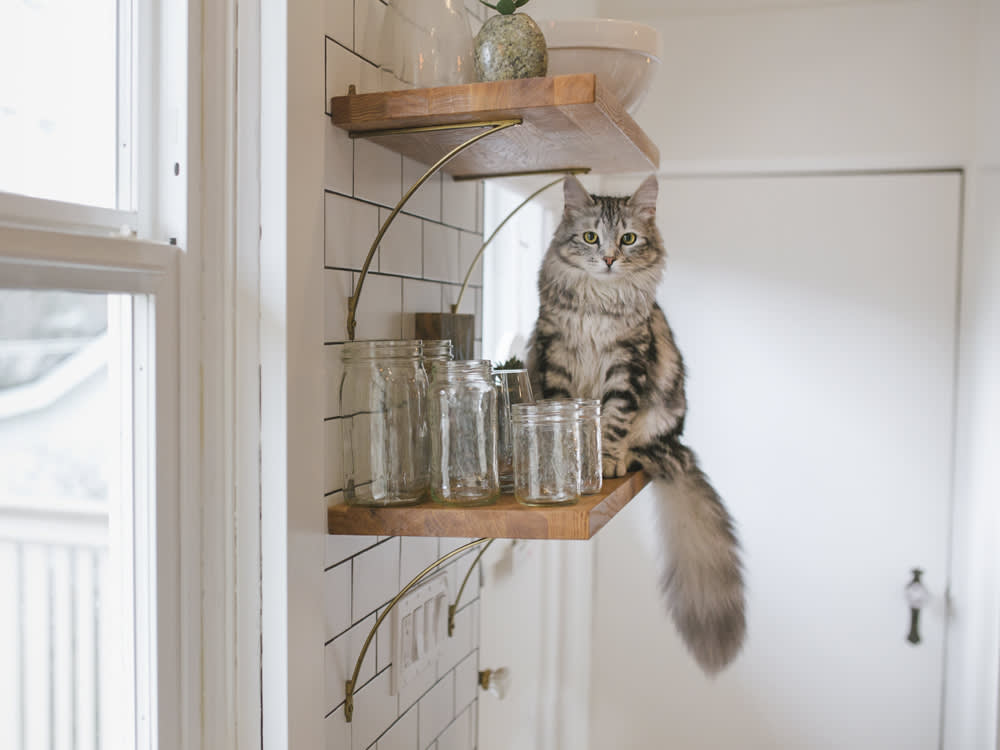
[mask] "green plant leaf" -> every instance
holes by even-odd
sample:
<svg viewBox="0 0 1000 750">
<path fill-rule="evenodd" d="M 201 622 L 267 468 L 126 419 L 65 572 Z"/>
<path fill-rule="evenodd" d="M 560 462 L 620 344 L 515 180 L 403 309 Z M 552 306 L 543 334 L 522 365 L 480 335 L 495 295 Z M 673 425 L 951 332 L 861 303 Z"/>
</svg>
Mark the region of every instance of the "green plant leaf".
<svg viewBox="0 0 1000 750">
<path fill-rule="evenodd" d="M 514 14 L 516 7 L 514 0 L 498 0 L 498 1 L 495 7 L 498 12 L 504 15 Z"/>
<path fill-rule="evenodd" d="M 486 2 L 486 0 L 479 0 L 480 3 L 493 10 L 497 10 L 496 6 L 490 3 Z"/>
<path fill-rule="evenodd" d="M 496 370 L 504 370 L 525 369 L 525 364 L 520 359 L 515 356 L 511 356 L 509 359 L 501 363 L 493 362 L 493 368 Z"/>
<path fill-rule="evenodd" d="M 530 1 L 528 0 L 514 0 L 515 5 L 518 9 L 519 8 L 525 5 Z"/>
</svg>

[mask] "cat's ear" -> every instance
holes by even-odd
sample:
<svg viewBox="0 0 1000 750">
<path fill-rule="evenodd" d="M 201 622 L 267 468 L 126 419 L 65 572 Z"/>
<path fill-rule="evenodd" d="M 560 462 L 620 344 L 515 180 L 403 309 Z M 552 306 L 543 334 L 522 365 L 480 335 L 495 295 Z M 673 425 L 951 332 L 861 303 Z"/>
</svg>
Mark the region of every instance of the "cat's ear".
<svg viewBox="0 0 1000 750">
<path fill-rule="evenodd" d="M 628 199 L 628 205 L 636 210 L 640 213 L 647 213 L 651 216 L 655 214 L 658 191 L 658 183 L 655 173 L 646 178 L 640 185 L 632 196 Z"/>
<path fill-rule="evenodd" d="M 566 213 L 577 212 L 587 207 L 594 205 L 594 201 L 581 183 L 574 175 L 570 174 L 564 179 L 564 204 Z"/>
</svg>

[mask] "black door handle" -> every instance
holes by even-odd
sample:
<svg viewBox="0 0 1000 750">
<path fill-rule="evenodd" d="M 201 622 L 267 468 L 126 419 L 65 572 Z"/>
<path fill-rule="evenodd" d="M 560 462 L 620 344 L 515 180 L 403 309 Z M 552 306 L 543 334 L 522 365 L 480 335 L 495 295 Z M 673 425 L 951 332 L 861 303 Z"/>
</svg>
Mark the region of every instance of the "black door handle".
<svg viewBox="0 0 1000 750">
<path fill-rule="evenodd" d="M 915 645 L 921 642 L 918 626 L 920 611 L 926 604 L 929 597 L 929 593 L 921 580 L 923 571 L 915 567 L 912 571 L 912 580 L 905 586 L 905 595 L 910 608 L 910 628 L 906 640 Z"/>
</svg>

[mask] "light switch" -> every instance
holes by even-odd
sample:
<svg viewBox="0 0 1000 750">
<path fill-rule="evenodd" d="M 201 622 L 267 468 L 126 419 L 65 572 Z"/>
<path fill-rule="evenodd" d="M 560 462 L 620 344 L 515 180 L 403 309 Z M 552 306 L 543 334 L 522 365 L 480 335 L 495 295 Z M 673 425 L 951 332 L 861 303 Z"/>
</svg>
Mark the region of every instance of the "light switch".
<svg viewBox="0 0 1000 750">
<path fill-rule="evenodd" d="M 399 601 L 393 611 L 391 691 L 395 694 L 436 660 L 446 635 L 447 627 L 447 607 L 449 586 L 448 575 L 447 570 L 434 576 L 416 586 Z"/>
</svg>

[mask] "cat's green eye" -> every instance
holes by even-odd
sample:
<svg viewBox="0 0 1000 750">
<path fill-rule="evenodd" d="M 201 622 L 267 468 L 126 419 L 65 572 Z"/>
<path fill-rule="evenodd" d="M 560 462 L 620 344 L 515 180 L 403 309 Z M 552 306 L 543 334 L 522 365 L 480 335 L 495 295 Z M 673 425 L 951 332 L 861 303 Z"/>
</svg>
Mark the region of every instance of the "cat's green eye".
<svg viewBox="0 0 1000 750">
<path fill-rule="evenodd" d="M 637 235 L 633 232 L 626 232 L 622 237 L 620 242 L 624 245 L 631 245 L 635 243 L 637 239 Z"/>
<path fill-rule="evenodd" d="M 589 244 L 596 244 L 598 241 L 598 236 L 596 232 L 590 231 L 585 231 L 582 236 L 585 242 Z"/>
</svg>

